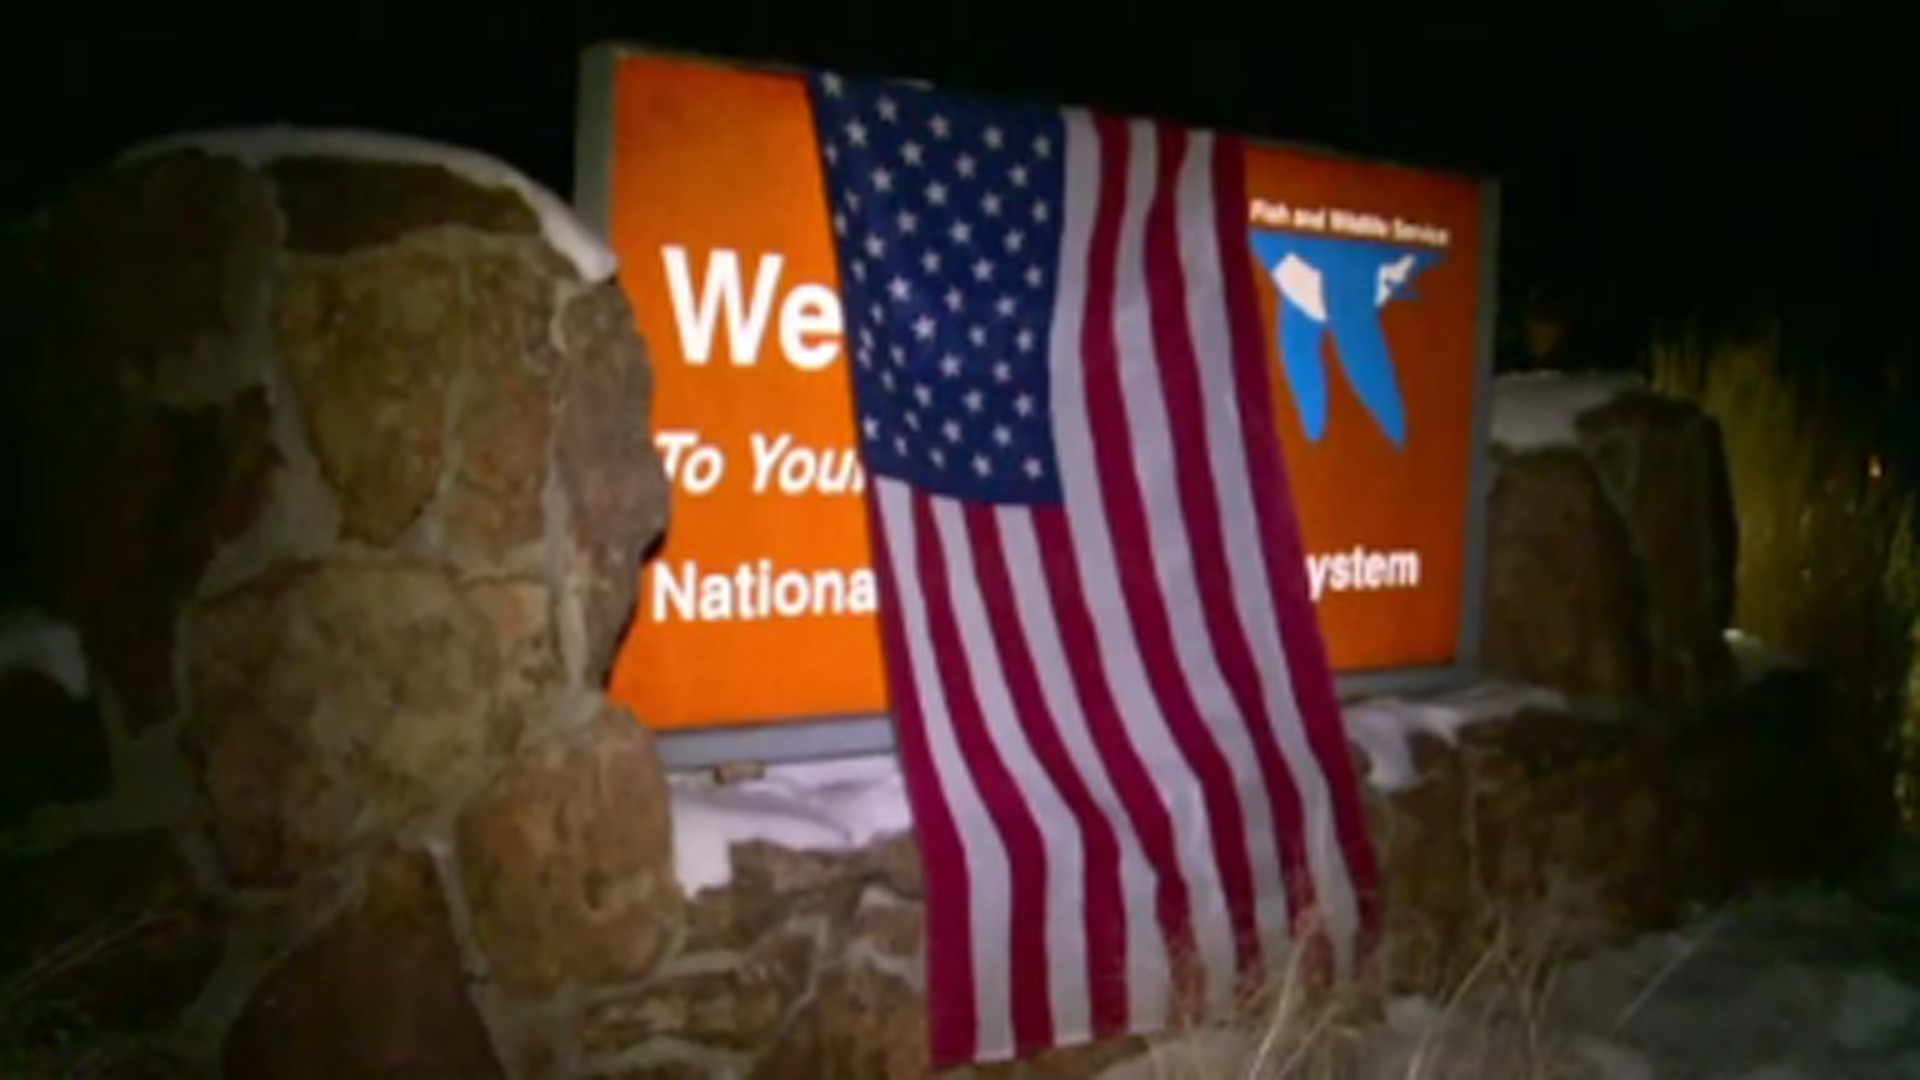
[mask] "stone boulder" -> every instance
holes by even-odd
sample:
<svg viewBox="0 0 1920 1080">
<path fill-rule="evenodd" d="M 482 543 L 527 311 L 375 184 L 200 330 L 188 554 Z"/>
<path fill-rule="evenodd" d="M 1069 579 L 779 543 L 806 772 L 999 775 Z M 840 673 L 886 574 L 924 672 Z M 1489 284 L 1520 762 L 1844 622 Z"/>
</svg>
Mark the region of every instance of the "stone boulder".
<svg viewBox="0 0 1920 1080">
<path fill-rule="evenodd" d="M 217 840 L 237 881 L 253 885 L 291 883 L 359 843 L 388 833 L 487 777 L 552 704 L 541 699 L 562 690 L 550 586 L 535 579 L 462 581 L 447 569 L 418 563 L 338 560 L 278 564 L 272 571 L 191 611 L 185 623 L 189 642 L 188 681 L 201 716 L 189 733 Z"/>
<path fill-rule="evenodd" d="M 1671 928 L 1700 906 L 1714 906 L 1766 884 L 1845 874 L 1866 855 L 1844 822 L 1844 790 L 1831 758 L 1817 746 L 1827 694 L 1821 680 L 1804 671 L 1778 669 L 1737 686 L 1733 692 L 1681 717 L 1597 720 L 1535 708 L 1466 729 L 1450 744 L 1426 733 L 1415 737 L 1416 781 L 1395 791 L 1368 791 L 1367 806 L 1386 885 L 1386 978 L 1396 991 L 1442 993 L 1485 959 L 1491 936 L 1522 931 L 1538 947 L 1578 952 L 1621 932 Z"/>
<path fill-rule="evenodd" d="M 362 896 L 341 917 L 298 948 L 257 990 L 227 1036 L 225 1058 L 228 1075 L 266 1080 L 341 1080 L 409 1075 L 497 1080 L 505 1075 L 490 1046 L 487 1030 L 467 994 L 460 947 L 447 921 L 445 900 L 432 860 L 424 854 L 389 851 L 368 871 Z"/>
<path fill-rule="evenodd" d="M 1650 392 L 1631 379 L 1532 373 L 1496 379 L 1492 419 L 1494 472 L 1487 504 L 1487 572 L 1481 657 L 1489 671 L 1611 704 L 1689 707 L 1730 690 L 1735 673 L 1725 636 L 1733 609 L 1738 529 L 1718 424 L 1691 404 Z"/>
<path fill-rule="evenodd" d="M 0 876 L 28 882 L 41 870 L 10 853 L 92 851 L 87 836 L 135 827 L 190 856 L 186 873 L 145 860 L 71 887 L 70 910 L 112 912 L 162 886 L 190 896 L 197 966 L 167 965 L 164 1004 L 136 1017 L 141 1032 L 188 1020 L 164 1042 L 193 1076 L 533 1075 L 540 1060 L 567 1070 L 578 1041 L 553 1022 L 586 986 L 643 981 L 681 930 L 661 767 L 645 728 L 604 699 L 605 679 L 636 600 L 639 560 L 665 527 L 668 488 L 651 438 L 651 369 L 611 258 L 551 195 L 502 164 L 467 151 L 384 135 L 278 129 L 193 135 L 136 150 L 0 240 L 0 496 L 28 529 L 8 529 L 0 569 L 0 611 L 32 610 L 77 640 L 85 692 L 0 652 L 0 778 Z"/>
<path fill-rule="evenodd" d="M 1647 601 L 1631 539 L 1591 466 L 1577 449 L 1551 448 L 1516 454 L 1496 451 L 1496 473 L 1487 508 L 1487 572 L 1481 660 L 1491 672 L 1587 697 L 1611 701 L 1645 700 L 1649 690 L 1650 644 L 1646 637 Z"/>
<path fill-rule="evenodd" d="M 671 871 L 669 804 L 660 762 L 651 740 L 625 710 L 603 707 L 584 727 L 519 754 L 489 789 L 468 805 L 458 825 L 457 842 L 474 932 L 491 965 L 491 975 L 504 989 L 550 993 L 570 983 L 617 984 L 647 975 L 679 924 L 681 895 Z"/>
<path fill-rule="evenodd" d="M 1633 393 L 1619 398 L 1583 416 L 1578 423 L 1581 446 L 1625 524 L 1639 558 L 1646 593 L 1652 697 L 1663 702 L 1695 701 L 1728 688 L 1735 672 L 1725 637 L 1734 613 L 1739 526 L 1719 422 L 1690 402 L 1649 393 Z"/>
</svg>

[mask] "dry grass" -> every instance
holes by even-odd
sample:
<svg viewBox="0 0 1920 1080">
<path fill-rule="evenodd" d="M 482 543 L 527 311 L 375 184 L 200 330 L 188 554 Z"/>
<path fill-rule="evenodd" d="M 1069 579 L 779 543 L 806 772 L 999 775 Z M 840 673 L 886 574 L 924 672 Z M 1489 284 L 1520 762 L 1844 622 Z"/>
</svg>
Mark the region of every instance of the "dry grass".
<svg viewBox="0 0 1920 1080">
<path fill-rule="evenodd" d="M 1740 528 L 1736 625 L 1830 675 L 1833 693 L 1830 749 L 1845 765 L 1862 802 L 1863 825 L 1891 818 L 1897 802 L 1911 825 L 1920 821 L 1920 530 L 1912 499 L 1875 454 L 1873 406 L 1787 374 L 1777 333 L 1736 340 L 1681 336 L 1656 342 L 1647 356 L 1656 389 L 1696 402 L 1722 425 Z M 1599 943 L 1591 905 L 1563 890 L 1524 910 L 1481 903 L 1474 926 L 1396 927 L 1384 947 L 1383 966 L 1404 982 L 1445 989 L 1426 998 L 1396 998 L 1366 984 L 1310 994 L 1300 972 L 1289 969 L 1255 1004 L 1216 1024 L 1184 1031 L 1103 1080 L 1544 1080 L 1637 1075 L 1630 1060 L 1605 1060 L 1608 1044 L 1562 1027 L 1552 1006 L 1558 974 L 1570 957 Z M 1622 1011 L 1602 1038 L 1621 1030 L 1692 953 L 1682 953 Z"/>
<path fill-rule="evenodd" d="M 1432 935 L 1451 938 L 1459 963 L 1442 991 L 1427 997 L 1388 995 L 1376 979 L 1348 982 L 1330 990 L 1315 990 L 1299 964 L 1291 964 L 1232 1017 L 1182 1032 L 1155 1045 L 1149 1055 L 1104 1075 L 1103 1080 L 1298 1080 L 1581 1080 L 1634 1075 L 1622 1062 L 1606 1072 L 1605 1043 L 1562 1029 L 1549 1008 L 1558 971 L 1570 957 L 1595 945 L 1605 931 L 1590 896 L 1563 886 L 1526 907 L 1482 905 L 1477 927 L 1434 928 Z M 1405 949 L 1430 963 L 1430 942 L 1408 938 L 1418 932 L 1403 927 L 1383 944 L 1377 971 L 1395 971 L 1397 950 Z"/>
<path fill-rule="evenodd" d="M 99 979 L 112 967 L 106 963 L 138 937 L 163 925 L 175 914 L 158 905 L 88 927 L 33 957 L 15 971 L 0 973 L 0 1075 L 12 1080 L 60 1080 L 111 1075 L 159 1075 L 148 1071 L 126 1072 L 141 1051 L 138 1041 L 102 1023 L 94 1007 L 69 985 L 77 972 Z"/>
<path fill-rule="evenodd" d="M 1886 404 L 1788 375 L 1780 333 L 1770 330 L 1743 340 L 1684 335 L 1657 342 L 1648 353 L 1655 388 L 1696 402 L 1721 424 L 1741 531 L 1736 625 L 1831 676 L 1834 694 L 1830 749 L 1846 769 L 1859 796 L 1863 828 L 1903 816 L 1910 828 L 1920 824 L 1920 664 L 1916 664 L 1920 580 L 1913 498 L 1890 474 L 1891 465 L 1876 454 L 1877 434 L 1897 422 Z"/>
</svg>

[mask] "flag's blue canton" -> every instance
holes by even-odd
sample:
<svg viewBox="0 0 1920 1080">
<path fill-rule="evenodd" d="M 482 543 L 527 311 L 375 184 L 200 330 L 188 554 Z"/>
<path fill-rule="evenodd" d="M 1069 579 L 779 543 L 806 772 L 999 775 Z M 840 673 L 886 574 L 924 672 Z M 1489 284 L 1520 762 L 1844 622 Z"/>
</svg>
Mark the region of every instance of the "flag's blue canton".
<svg viewBox="0 0 1920 1080">
<path fill-rule="evenodd" d="M 821 75 L 812 80 L 814 114 L 826 169 L 855 381 L 859 431 L 867 469 L 937 493 L 968 500 L 1026 504 L 1058 502 L 1061 494 L 1051 423 L 1048 357 L 1061 231 L 1064 125 L 1058 110 L 990 104 L 896 83 Z"/>
</svg>

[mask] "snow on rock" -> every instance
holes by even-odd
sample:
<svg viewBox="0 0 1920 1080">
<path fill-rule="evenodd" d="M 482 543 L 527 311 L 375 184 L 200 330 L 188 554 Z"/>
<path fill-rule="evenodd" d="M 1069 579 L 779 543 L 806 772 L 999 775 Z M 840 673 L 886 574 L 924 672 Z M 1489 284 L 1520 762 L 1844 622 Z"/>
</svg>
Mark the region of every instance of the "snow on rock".
<svg viewBox="0 0 1920 1080">
<path fill-rule="evenodd" d="M 1645 1055 L 1614 1040 L 1587 1034 L 1578 1034 L 1571 1037 L 1571 1052 L 1576 1059 L 1586 1064 L 1598 1080 L 1655 1080 L 1659 1073 Z"/>
<path fill-rule="evenodd" d="M 1603 1030 L 1649 1058 L 1663 1077 L 1752 1080 L 1915 1080 L 1920 1059 L 1920 989 L 1911 982 L 1920 972 L 1920 926 L 1899 908 L 1868 905 L 1851 890 L 1805 886 L 1755 895 L 1666 934 L 1651 935 L 1584 957 L 1558 973 L 1547 1005 L 1557 1019 L 1588 1030 Z"/>
<path fill-rule="evenodd" d="M 1502 376 L 1494 381 L 1490 438 L 1495 445 L 1518 452 L 1573 445 L 1577 442 L 1577 421 L 1586 414 L 1633 390 L 1644 389 L 1644 381 L 1635 375 L 1576 374 L 1541 372 Z"/>
<path fill-rule="evenodd" d="M 119 159 L 125 164 L 171 151 L 195 150 L 236 159 L 255 169 L 277 160 L 292 157 L 315 157 L 354 161 L 385 162 L 438 166 L 478 186 L 513 191 L 536 213 L 545 241 L 570 262 L 584 281 L 592 285 L 611 278 L 618 268 L 617 259 L 558 197 L 514 168 L 480 152 L 408 136 L 346 129 L 315 129 L 273 126 L 260 128 L 215 130 L 174 135 L 136 146 Z"/>
<path fill-rule="evenodd" d="M 1724 637 L 1743 683 L 1750 685 L 1775 672 L 1802 669 L 1805 665 L 1792 657 L 1773 648 L 1757 637 L 1737 628 L 1724 631 Z"/>
<path fill-rule="evenodd" d="M 1371 1080 L 1419 1077 L 1423 1080 L 1486 1080 L 1491 1077 L 1564 1076 L 1571 1080 L 1653 1080 L 1656 1072 L 1644 1056 L 1617 1042 L 1584 1032 L 1558 1032 L 1550 1047 L 1525 1016 L 1485 1015 L 1480 1007 L 1461 1007 L 1462 1002 L 1436 1003 L 1422 996 L 1392 998 L 1385 1003 L 1383 1023 L 1367 1032 L 1361 1045 L 1359 1076 Z"/>
<path fill-rule="evenodd" d="M 0 674 L 15 671 L 38 672 L 58 683 L 73 700 L 85 700 L 90 694 L 88 668 L 80 635 L 72 626 L 30 609 L 0 610 Z"/>
<path fill-rule="evenodd" d="M 730 883 L 732 846 L 757 840 L 798 851 L 850 851 L 910 830 L 912 822 L 896 757 L 886 754 L 770 767 L 757 779 L 725 784 L 701 775 L 671 777 L 676 873 L 684 891 L 688 896 Z"/>
<path fill-rule="evenodd" d="M 1461 729 L 1476 724 L 1510 718 L 1529 708 L 1561 710 L 1567 707 L 1563 696 L 1543 689 L 1498 683 L 1484 683 L 1454 692 L 1422 699 L 1382 698 L 1359 700 L 1342 707 L 1349 740 L 1365 754 L 1369 766 L 1368 783 L 1377 790 L 1393 793 L 1415 785 L 1418 776 L 1412 753 L 1412 737 L 1425 732 L 1452 743 Z"/>
</svg>

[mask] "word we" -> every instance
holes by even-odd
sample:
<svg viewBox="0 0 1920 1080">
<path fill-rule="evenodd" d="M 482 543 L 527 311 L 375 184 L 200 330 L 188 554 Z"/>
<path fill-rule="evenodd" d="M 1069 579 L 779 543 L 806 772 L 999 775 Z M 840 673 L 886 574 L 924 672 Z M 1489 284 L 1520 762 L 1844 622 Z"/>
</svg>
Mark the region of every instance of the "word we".
<svg viewBox="0 0 1920 1080">
<path fill-rule="evenodd" d="M 683 357 L 690 366 L 706 366 L 713 355 L 717 337 L 724 325 L 727 359 L 733 366 L 747 368 L 757 366 L 771 324 L 784 362 L 805 373 L 827 370 L 842 355 L 844 326 L 841 300 L 832 287 L 817 283 L 800 283 L 780 292 L 786 256 L 776 252 L 760 255 L 748 290 L 743 280 L 740 255 L 725 247 L 710 252 L 697 280 L 685 247 L 667 244 L 661 251 L 669 296 Z"/>
</svg>

